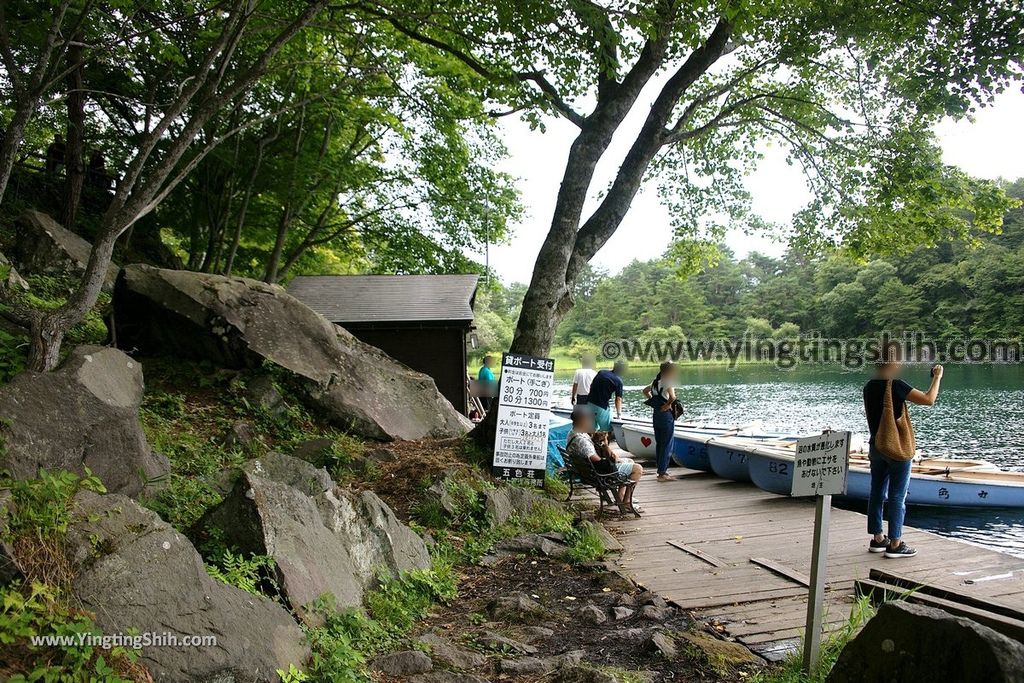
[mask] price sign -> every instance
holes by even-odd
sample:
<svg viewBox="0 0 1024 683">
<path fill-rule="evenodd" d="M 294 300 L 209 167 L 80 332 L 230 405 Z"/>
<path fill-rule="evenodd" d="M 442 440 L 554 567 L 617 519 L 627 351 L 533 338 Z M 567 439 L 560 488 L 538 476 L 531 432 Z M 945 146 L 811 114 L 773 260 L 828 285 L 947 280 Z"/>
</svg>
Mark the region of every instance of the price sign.
<svg viewBox="0 0 1024 683">
<path fill-rule="evenodd" d="M 525 480 L 542 487 L 546 470 L 548 434 L 553 385 L 554 360 L 507 353 L 503 355 L 498 401 L 496 435 L 491 471 L 497 478 L 509 480 Z"/>
<path fill-rule="evenodd" d="M 847 475 L 851 433 L 844 431 L 831 431 L 822 434 L 799 439 L 796 443 L 792 489 L 791 496 L 841 495 L 846 492 Z"/>
</svg>

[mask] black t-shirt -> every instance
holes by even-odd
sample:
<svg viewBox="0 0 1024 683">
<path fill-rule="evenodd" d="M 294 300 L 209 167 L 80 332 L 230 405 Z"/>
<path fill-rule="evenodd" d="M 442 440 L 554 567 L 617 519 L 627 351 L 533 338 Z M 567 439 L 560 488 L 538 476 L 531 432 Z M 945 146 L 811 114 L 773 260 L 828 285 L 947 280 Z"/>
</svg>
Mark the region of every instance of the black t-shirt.
<svg viewBox="0 0 1024 683">
<path fill-rule="evenodd" d="M 864 386 L 863 393 L 869 429 L 872 442 L 878 429 L 882 414 L 884 397 L 887 380 L 881 379 L 871 379 Z M 903 413 L 904 405 L 907 397 L 914 388 L 901 379 L 892 380 L 892 395 L 894 418 L 898 419 Z"/>
</svg>

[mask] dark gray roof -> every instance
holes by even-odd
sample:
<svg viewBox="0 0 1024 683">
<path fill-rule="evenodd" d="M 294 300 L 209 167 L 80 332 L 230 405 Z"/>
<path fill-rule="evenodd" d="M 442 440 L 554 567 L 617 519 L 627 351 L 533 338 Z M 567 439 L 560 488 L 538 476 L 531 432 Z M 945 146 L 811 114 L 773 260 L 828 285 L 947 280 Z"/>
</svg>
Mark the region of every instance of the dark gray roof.
<svg viewBox="0 0 1024 683">
<path fill-rule="evenodd" d="M 479 276 L 471 275 L 394 275 L 297 276 L 288 285 L 288 292 L 332 322 L 339 323 L 382 322 L 459 321 L 472 321 L 474 317 L 472 306 Z"/>
</svg>

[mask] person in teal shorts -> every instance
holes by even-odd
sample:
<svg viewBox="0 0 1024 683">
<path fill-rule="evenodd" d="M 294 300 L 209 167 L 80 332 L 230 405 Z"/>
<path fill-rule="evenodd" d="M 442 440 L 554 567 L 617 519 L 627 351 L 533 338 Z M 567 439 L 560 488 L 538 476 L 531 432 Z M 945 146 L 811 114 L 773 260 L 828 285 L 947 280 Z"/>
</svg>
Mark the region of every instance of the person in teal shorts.
<svg viewBox="0 0 1024 683">
<path fill-rule="evenodd" d="M 599 371 L 592 381 L 588 398 L 588 402 L 594 414 L 595 426 L 598 431 L 611 431 L 611 401 L 614 396 L 615 416 L 621 418 L 621 412 L 623 392 L 623 384 L 620 376 L 626 371 L 626 364 L 622 361 L 617 361 L 611 370 L 606 369 Z"/>
</svg>

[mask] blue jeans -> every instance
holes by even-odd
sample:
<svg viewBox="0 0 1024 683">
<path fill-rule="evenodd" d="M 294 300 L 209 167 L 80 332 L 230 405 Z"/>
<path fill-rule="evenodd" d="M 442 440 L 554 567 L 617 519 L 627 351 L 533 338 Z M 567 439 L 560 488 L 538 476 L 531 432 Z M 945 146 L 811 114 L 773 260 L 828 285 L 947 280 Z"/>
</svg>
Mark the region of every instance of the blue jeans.
<svg viewBox="0 0 1024 683">
<path fill-rule="evenodd" d="M 672 412 L 655 409 L 653 413 L 653 424 L 656 448 L 657 471 L 659 475 L 666 474 L 669 467 L 674 436 L 674 420 Z"/>
<path fill-rule="evenodd" d="M 908 461 L 898 461 L 892 460 L 871 449 L 870 456 L 871 487 L 868 505 L 868 534 L 882 534 L 883 500 L 887 489 L 888 493 L 888 538 L 893 539 L 902 538 L 902 529 L 906 510 L 905 501 L 909 486 L 912 462 Z"/>
</svg>

